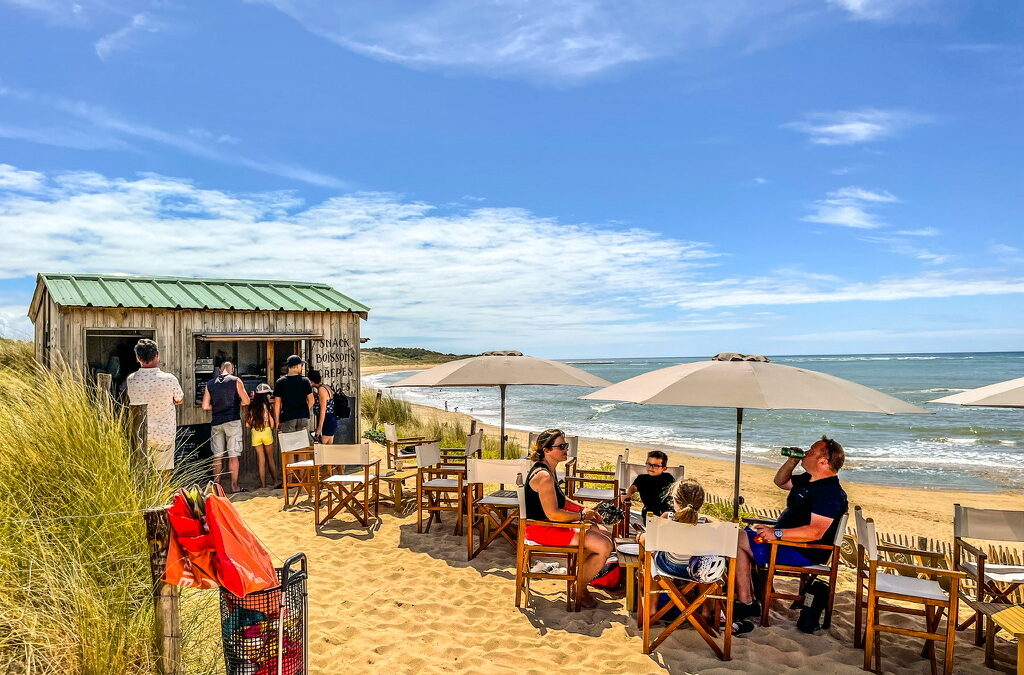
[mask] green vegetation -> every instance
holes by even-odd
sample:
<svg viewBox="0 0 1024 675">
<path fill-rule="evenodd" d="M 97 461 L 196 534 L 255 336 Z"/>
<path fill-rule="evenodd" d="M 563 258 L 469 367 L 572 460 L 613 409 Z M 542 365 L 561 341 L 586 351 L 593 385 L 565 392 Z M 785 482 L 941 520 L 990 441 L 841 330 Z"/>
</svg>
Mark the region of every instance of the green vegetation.
<svg viewBox="0 0 1024 675">
<path fill-rule="evenodd" d="M 437 352 L 422 348 L 408 347 L 374 347 L 360 349 L 361 366 L 416 365 L 414 364 L 433 365 L 476 355 L 463 355 Z"/>
<path fill-rule="evenodd" d="M 0 672 L 13 673 L 92 675 L 115 673 L 149 675 L 156 672 L 148 546 L 140 510 L 165 502 L 171 489 L 145 459 L 134 457 L 126 436 L 124 416 L 80 379 L 65 372 L 50 372 L 8 356 L 15 347 L 4 343 L 0 382 L 0 505 Z M 213 673 L 218 666 L 216 655 L 219 638 L 215 593 L 185 594 L 182 602 L 185 669 L 188 673 Z"/>
</svg>

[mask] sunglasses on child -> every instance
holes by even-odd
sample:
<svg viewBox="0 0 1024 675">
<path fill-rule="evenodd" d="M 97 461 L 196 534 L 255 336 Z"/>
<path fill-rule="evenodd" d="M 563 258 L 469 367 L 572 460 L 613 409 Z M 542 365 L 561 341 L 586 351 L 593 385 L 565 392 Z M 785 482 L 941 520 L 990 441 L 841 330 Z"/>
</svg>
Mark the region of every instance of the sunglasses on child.
<svg viewBox="0 0 1024 675">
<path fill-rule="evenodd" d="M 665 468 L 664 464 L 658 463 L 646 462 L 645 466 L 649 468 Z"/>
</svg>

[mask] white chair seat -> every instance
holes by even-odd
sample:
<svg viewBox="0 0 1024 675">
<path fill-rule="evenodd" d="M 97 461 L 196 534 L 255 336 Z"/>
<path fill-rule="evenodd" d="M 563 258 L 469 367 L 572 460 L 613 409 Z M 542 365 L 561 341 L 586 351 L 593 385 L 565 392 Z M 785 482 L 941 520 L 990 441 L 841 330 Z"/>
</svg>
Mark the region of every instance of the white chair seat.
<svg viewBox="0 0 1024 675">
<path fill-rule="evenodd" d="M 361 474 L 344 474 L 332 475 L 324 478 L 322 482 L 339 483 L 361 483 L 364 479 L 364 475 L 360 473 Z"/>
<path fill-rule="evenodd" d="M 422 486 L 427 488 L 446 489 L 453 489 L 458 487 L 458 482 L 456 479 L 436 478 L 423 482 Z"/>
<path fill-rule="evenodd" d="M 612 489 L 590 488 L 579 488 L 574 491 L 573 496 L 583 499 L 605 500 L 610 501 L 615 498 L 615 494 Z"/>
<path fill-rule="evenodd" d="M 287 464 L 285 468 L 310 468 L 314 466 L 314 460 L 310 459 L 311 460 L 304 460 Z"/>
<path fill-rule="evenodd" d="M 466 469 L 465 465 L 461 464 L 439 464 L 438 468 L 446 470 L 465 471 Z"/>
<path fill-rule="evenodd" d="M 476 501 L 475 504 L 481 504 L 511 507 L 518 507 L 518 499 L 514 492 L 512 497 L 498 493 L 490 494 Z"/>
<path fill-rule="evenodd" d="M 825 574 L 830 574 L 831 568 L 825 565 L 817 564 L 813 564 L 802 568 L 802 569 L 811 570 Z"/>
<path fill-rule="evenodd" d="M 985 577 L 987 581 L 1007 583 L 1024 583 L 1024 566 L 1015 565 L 985 564 Z M 972 562 L 964 562 L 963 567 L 973 576 L 977 577 L 978 568 L 976 563 Z"/>
<path fill-rule="evenodd" d="M 946 601 L 948 596 L 936 581 L 914 577 L 909 577 L 879 572 L 876 576 L 876 588 L 880 593 L 896 594 L 942 601 Z"/>
</svg>

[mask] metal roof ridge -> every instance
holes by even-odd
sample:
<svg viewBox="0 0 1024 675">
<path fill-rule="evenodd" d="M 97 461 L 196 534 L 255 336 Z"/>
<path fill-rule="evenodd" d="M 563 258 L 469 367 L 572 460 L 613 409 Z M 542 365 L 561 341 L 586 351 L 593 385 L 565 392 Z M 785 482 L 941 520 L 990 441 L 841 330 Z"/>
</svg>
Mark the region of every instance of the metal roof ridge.
<svg viewBox="0 0 1024 675">
<path fill-rule="evenodd" d="M 45 279 L 87 279 L 114 280 L 132 280 L 177 281 L 181 282 L 202 283 L 210 282 L 214 283 L 269 284 L 331 288 L 330 284 L 323 282 L 302 281 L 277 279 L 255 279 L 233 278 L 204 277 L 169 276 L 138 274 L 114 274 L 92 273 L 55 272 L 38 274 Z"/>
</svg>

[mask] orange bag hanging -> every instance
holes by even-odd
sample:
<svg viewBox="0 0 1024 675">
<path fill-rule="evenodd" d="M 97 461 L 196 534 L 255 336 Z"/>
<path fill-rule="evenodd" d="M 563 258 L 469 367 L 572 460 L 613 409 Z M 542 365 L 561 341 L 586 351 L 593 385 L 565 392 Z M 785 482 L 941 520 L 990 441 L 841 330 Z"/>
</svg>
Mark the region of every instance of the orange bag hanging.
<svg viewBox="0 0 1024 675">
<path fill-rule="evenodd" d="M 235 595 L 241 597 L 253 592 L 270 589 L 279 585 L 277 574 L 267 550 L 246 525 L 231 502 L 225 497 L 213 494 L 206 497 L 205 504 L 208 528 L 215 553 L 214 562 L 215 572 L 220 585 Z"/>
<path fill-rule="evenodd" d="M 168 510 L 168 516 L 171 527 L 171 531 L 168 544 L 168 555 L 163 578 L 166 583 L 179 586 L 208 589 L 219 588 L 219 583 L 214 575 L 213 550 L 209 546 L 208 535 L 202 534 L 202 523 L 197 519 L 191 517 L 185 496 L 179 491 Z"/>
</svg>

